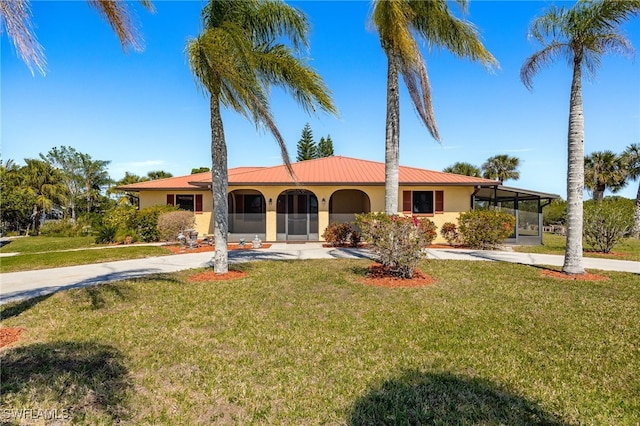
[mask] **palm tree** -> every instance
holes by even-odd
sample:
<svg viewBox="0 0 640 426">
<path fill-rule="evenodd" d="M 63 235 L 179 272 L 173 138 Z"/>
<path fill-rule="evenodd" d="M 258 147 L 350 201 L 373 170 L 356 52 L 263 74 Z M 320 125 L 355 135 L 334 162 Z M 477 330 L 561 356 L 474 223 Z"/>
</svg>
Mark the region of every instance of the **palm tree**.
<svg viewBox="0 0 640 426">
<path fill-rule="evenodd" d="M 22 59 L 33 73 L 33 67 L 37 68 L 44 76 L 46 62 L 42 47 L 38 42 L 32 27 L 30 5 L 29 0 L 9 0 L 0 2 L 0 28 L 4 24 L 8 35 Z M 123 0 L 87 0 L 88 4 L 96 9 L 101 16 L 107 21 L 119 38 L 123 50 L 131 47 L 137 50 L 142 50 L 142 40 L 138 32 L 127 1 Z M 153 7 L 150 0 L 139 0 L 144 8 L 153 11 Z"/>
<path fill-rule="evenodd" d="M 155 180 L 169 178 L 173 177 L 173 175 L 169 172 L 167 172 L 162 170 L 159 170 L 155 171 L 150 171 L 147 173 L 147 177 L 151 180 Z"/>
<path fill-rule="evenodd" d="M 56 204 L 62 202 L 68 195 L 61 171 L 44 161 L 33 159 L 25 159 L 26 164 L 22 171 L 22 180 L 21 185 L 25 194 L 34 200 L 33 210 L 31 217 L 32 229 L 37 232 L 39 226 L 41 214 L 52 208 Z"/>
<path fill-rule="evenodd" d="M 584 71 L 587 77 L 594 76 L 604 53 L 616 53 L 631 54 L 633 50 L 631 44 L 619 31 L 619 25 L 637 14 L 640 8 L 640 0 L 602 0 L 579 2 L 571 8 L 552 6 L 541 16 L 535 19 L 531 25 L 530 34 L 543 48 L 526 59 L 521 69 L 520 76 L 525 86 L 531 90 L 534 76 L 543 68 L 559 58 L 567 59 L 573 71 L 570 94 L 568 135 L 567 202 L 567 238 L 563 272 L 569 274 L 584 274 L 582 253 L 584 166 L 584 123 L 582 93 L 582 76 Z"/>
<path fill-rule="evenodd" d="M 634 216 L 634 226 L 632 234 L 635 238 L 640 238 L 640 144 L 635 143 L 628 146 L 623 153 L 622 156 L 623 161 L 628 177 L 633 180 L 639 179 L 638 191 L 636 196 Z"/>
<path fill-rule="evenodd" d="M 584 158 L 585 187 L 592 192 L 594 201 L 602 201 L 606 188 L 615 193 L 623 188 L 626 184 L 627 173 L 622 158 L 610 150 L 595 152 Z"/>
<path fill-rule="evenodd" d="M 497 155 L 489 158 L 486 162 L 482 164 L 483 173 L 483 177 L 487 179 L 499 180 L 501 184 L 506 180 L 512 179 L 517 181 L 519 178 L 519 173 L 517 169 L 519 166 L 519 159 L 516 157 L 512 157 L 504 154 L 502 155 Z"/>
<path fill-rule="evenodd" d="M 240 2 L 235 0 L 209 1 L 202 13 L 204 31 L 196 38 L 188 41 L 187 48 L 189 64 L 199 86 L 210 94 L 213 209 L 215 253 L 214 258 L 214 271 L 219 274 L 228 272 L 227 234 L 228 226 L 228 189 L 227 150 L 221 114 L 221 105 L 241 114 L 254 123 L 263 125 L 272 133 L 280 147 L 284 162 L 292 177 L 293 172 L 284 141 L 274 121 L 267 96 L 270 86 L 278 86 L 291 93 L 295 100 L 307 111 L 315 111 L 317 107 L 329 113 L 337 113 L 331 97 L 320 76 L 295 55 L 300 48 L 307 46 L 308 21 L 303 13 L 277 0 L 249 0 Z M 291 48 L 277 42 L 283 38 L 289 39 Z"/>
<path fill-rule="evenodd" d="M 96 200 L 104 187 L 111 183 L 112 181 L 106 169 L 110 162 L 111 161 L 99 160 L 92 160 L 88 154 L 82 154 L 81 157 L 81 175 L 84 185 L 87 213 L 91 212 L 92 204 L 93 200 Z"/>
<path fill-rule="evenodd" d="M 472 24 L 453 16 L 446 0 L 433 0 L 429 1 L 417 0 L 373 0 L 372 22 L 379 34 L 381 45 L 388 59 L 386 132 L 385 141 L 385 213 L 390 214 L 398 213 L 399 133 L 399 75 L 402 75 L 406 87 L 420 119 L 425 125 L 433 138 L 440 141 L 432 106 L 429 82 L 424 59 L 421 54 L 416 36 L 426 41 L 429 46 L 444 47 L 459 57 L 466 57 L 490 67 L 498 63 L 480 41 L 477 33 Z M 465 13 L 467 0 L 456 0 Z"/>
<path fill-rule="evenodd" d="M 477 177 L 481 177 L 481 172 L 479 168 L 469 163 L 465 162 L 457 162 L 443 169 L 443 172 L 457 174 L 466 176 Z"/>
</svg>

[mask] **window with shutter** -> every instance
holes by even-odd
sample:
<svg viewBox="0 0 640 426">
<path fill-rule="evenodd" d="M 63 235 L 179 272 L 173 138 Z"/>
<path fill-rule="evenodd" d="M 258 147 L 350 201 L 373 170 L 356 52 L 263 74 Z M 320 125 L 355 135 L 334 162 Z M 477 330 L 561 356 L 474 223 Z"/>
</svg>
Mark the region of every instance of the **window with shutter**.
<svg viewBox="0 0 640 426">
<path fill-rule="evenodd" d="M 203 209 L 203 195 L 201 194 L 196 194 L 195 197 L 195 209 L 196 213 L 202 213 Z"/>
<path fill-rule="evenodd" d="M 169 205 L 174 206 L 175 202 L 175 195 L 173 194 L 167 194 L 166 197 L 166 204 Z"/>
</svg>

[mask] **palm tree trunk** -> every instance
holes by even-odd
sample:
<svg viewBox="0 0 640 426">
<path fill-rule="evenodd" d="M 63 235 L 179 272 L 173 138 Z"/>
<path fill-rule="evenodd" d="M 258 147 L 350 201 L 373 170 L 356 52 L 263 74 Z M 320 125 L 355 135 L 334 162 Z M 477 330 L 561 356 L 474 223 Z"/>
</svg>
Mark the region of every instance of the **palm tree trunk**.
<svg viewBox="0 0 640 426">
<path fill-rule="evenodd" d="M 571 88 L 568 136 L 567 200 L 567 235 L 565 256 L 562 271 L 568 274 L 584 274 L 582 241 L 583 235 L 583 202 L 584 180 L 584 125 L 583 106 L 581 88 L 581 58 L 577 56 L 574 62 L 573 76 Z"/>
<path fill-rule="evenodd" d="M 385 214 L 398 214 L 399 181 L 399 119 L 400 115 L 399 96 L 398 63 L 392 51 L 387 51 L 388 63 L 387 100 L 386 132 L 385 145 Z"/>
<path fill-rule="evenodd" d="M 634 216 L 634 225 L 633 229 L 632 234 L 635 238 L 640 238 L 640 182 L 638 188 L 636 198 Z"/>
<path fill-rule="evenodd" d="M 214 270 L 216 274 L 223 274 L 228 272 L 228 253 L 227 249 L 228 237 L 228 200 L 227 196 L 228 188 L 227 151 L 220 108 L 219 100 L 212 95 L 210 99 L 211 121 L 211 133 L 212 179 L 213 201 L 214 239 L 215 246 L 214 261 Z"/>
</svg>

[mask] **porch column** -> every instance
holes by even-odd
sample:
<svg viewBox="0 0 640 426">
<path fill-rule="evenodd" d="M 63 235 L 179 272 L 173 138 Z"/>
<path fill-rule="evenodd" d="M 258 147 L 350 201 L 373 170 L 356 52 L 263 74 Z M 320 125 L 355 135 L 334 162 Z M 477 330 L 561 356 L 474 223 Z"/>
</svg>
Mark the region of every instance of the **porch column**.
<svg viewBox="0 0 640 426">
<path fill-rule="evenodd" d="M 329 225 L 329 204 L 331 193 L 327 191 L 316 191 L 316 195 L 318 199 L 318 237 L 320 241 L 324 241 L 324 238 L 322 236 L 325 230 Z"/>
<path fill-rule="evenodd" d="M 279 191 L 275 191 L 264 191 L 263 194 L 265 198 L 266 210 L 266 216 L 265 218 L 266 222 L 265 237 L 266 241 L 277 241 L 277 200 L 279 195 Z"/>
</svg>

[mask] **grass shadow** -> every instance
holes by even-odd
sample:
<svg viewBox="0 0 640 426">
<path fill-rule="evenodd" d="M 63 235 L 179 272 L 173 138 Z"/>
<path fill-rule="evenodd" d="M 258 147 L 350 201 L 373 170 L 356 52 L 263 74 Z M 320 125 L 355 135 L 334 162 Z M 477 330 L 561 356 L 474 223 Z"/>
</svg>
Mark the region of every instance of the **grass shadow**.
<svg viewBox="0 0 640 426">
<path fill-rule="evenodd" d="M 9 303 L 4 305 L 0 305 L 0 321 L 17 316 L 26 311 L 30 309 L 39 303 L 49 298 L 53 294 L 48 294 L 46 295 L 32 298 Z"/>
<path fill-rule="evenodd" d="M 132 385 L 123 355 L 112 346 L 89 342 L 61 342 L 39 343 L 9 350 L 1 354 L 2 369 L 0 371 L 0 408 L 9 409 L 19 406 L 29 407 L 35 410 L 62 410 L 74 423 L 83 422 L 117 423 L 128 418 L 127 402 Z"/>
<path fill-rule="evenodd" d="M 568 425 L 555 415 L 544 411 L 533 402 L 505 390 L 490 381 L 445 373 L 423 373 L 415 370 L 405 372 L 399 377 L 386 381 L 380 386 L 361 397 L 354 403 L 347 421 L 349 425 L 474 425 L 478 424 L 537 425 L 555 426 Z"/>
</svg>

